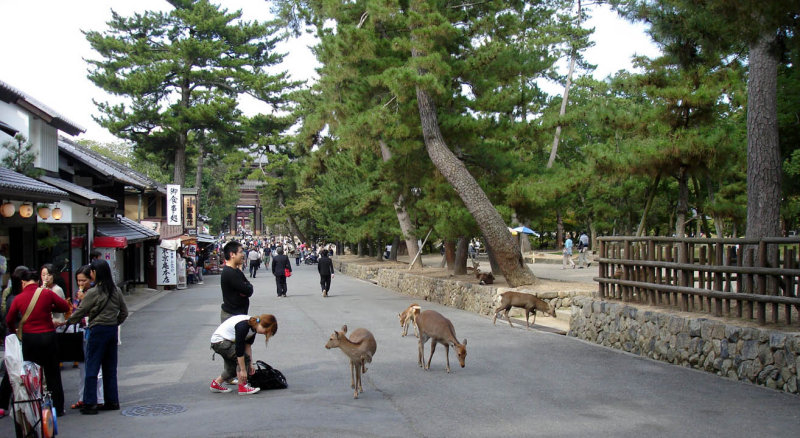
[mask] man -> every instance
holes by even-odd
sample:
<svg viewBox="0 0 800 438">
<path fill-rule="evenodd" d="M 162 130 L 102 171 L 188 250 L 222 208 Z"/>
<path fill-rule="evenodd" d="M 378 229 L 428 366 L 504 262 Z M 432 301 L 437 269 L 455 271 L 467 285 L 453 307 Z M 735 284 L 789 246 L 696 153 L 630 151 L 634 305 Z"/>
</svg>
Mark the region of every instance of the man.
<svg viewBox="0 0 800 438">
<path fill-rule="evenodd" d="M 589 247 L 589 238 L 585 231 L 582 231 L 579 240 L 579 246 L 578 244 L 579 252 L 579 263 L 578 261 L 579 268 L 589 267 L 591 263 L 587 261 L 587 254 Z"/>
<path fill-rule="evenodd" d="M 276 278 L 277 292 L 277 297 L 287 297 L 287 287 L 285 271 L 287 269 L 292 272 L 291 264 L 288 257 L 285 255 L 282 247 L 278 247 L 276 250 L 277 254 L 272 258 L 271 269 Z"/>
<path fill-rule="evenodd" d="M 576 266 L 572 259 L 573 249 L 573 242 L 570 236 L 568 235 L 565 241 L 564 246 L 563 253 L 562 270 L 567 268 L 568 263 L 574 269 Z"/>
<path fill-rule="evenodd" d="M 261 261 L 261 256 L 257 248 L 253 247 L 249 252 L 247 257 L 249 261 L 249 270 L 251 278 L 255 278 Z"/>
<path fill-rule="evenodd" d="M 225 260 L 225 265 L 222 270 L 220 277 L 220 281 L 222 292 L 223 302 L 221 306 L 221 322 L 223 322 L 233 315 L 247 315 L 249 308 L 249 298 L 253 293 L 253 286 L 247 279 L 241 269 L 245 259 L 245 256 L 242 244 L 236 241 L 231 241 L 224 246 L 223 253 Z"/>
<path fill-rule="evenodd" d="M 323 297 L 327 297 L 330 289 L 331 280 L 334 276 L 334 271 L 333 264 L 331 260 L 328 256 L 328 251 L 323 249 L 321 253 L 321 256 L 318 262 L 318 271 L 320 275 L 320 281 L 322 292 Z"/>
</svg>

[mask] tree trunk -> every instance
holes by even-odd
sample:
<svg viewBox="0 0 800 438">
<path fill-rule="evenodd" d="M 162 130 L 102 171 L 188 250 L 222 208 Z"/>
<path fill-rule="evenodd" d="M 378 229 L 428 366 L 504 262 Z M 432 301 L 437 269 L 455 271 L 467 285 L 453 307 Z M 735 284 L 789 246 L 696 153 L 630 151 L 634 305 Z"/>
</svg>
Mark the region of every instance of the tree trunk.
<svg viewBox="0 0 800 438">
<path fill-rule="evenodd" d="M 400 241 L 399 237 L 395 235 L 393 238 L 392 243 L 391 252 L 390 250 L 389 260 L 393 261 L 397 261 L 397 256 L 398 248 Z"/>
<path fill-rule="evenodd" d="M 414 260 L 415 255 L 419 252 L 419 248 L 417 239 L 415 235 L 415 228 L 405 207 L 403 194 L 400 194 L 394 203 L 394 207 L 404 240 L 405 240 L 409 255 L 409 261 Z M 383 161 L 386 162 L 390 160 L 392 156 L 390 150 L 384 141 L 380 139 L 379 144 Z M 422 262 L 421 257 L 418 257 L 412 266 L 414 268 L 422 268 Z"/>
<path fill-rule="evenodd" d="M 454 263 L 454 267 L 453 271 L 454 275 L 465 275 L 467 272 L 467 268 L 466 264 L 468 256 L 468 246 L 469 240 L 464 237 L 459 237 L 457 241 L 455 253 Z"/>
<path fill-rule="evenodd" d="M 456 248 L 455 242 L 451 239 L 445 239 L 444 243 L 445 249 L 445 256 L 446 264 L 448 271 L 454 271 L 455 253 L 455 246 Z"/>
<path fill-rule="evenodd" d="M 562 249 L 565 241 L 565 232 L 562 217 L 560 213 L 560 208 L 557 208 L 556 211 L 557 218 L 556 249 Z"/>
<path fill-rule="evenodd" d="M 661 173 L 659 172 L 656 177 L 648 195 L 648 196 L 641 220 L 637 229 L 636 236 L 642 236 L 645 228 L 646 220 L 647 216 L 652 205 L 653 200 L 661 177 Z"/>
<path fill-rule="evenodd" d="M 491 272 L 496 276 L 500 274 L 501 272 L 499 265 L 497 262 L 494 252 L 491 247 L 487 239 L 483 238 L 486 248 L 486 252 L 489 260 Z"/>
<path fill-rule="evenodd" d="M 747 120 L 747 221 L 745 235 L 748 238 L 770 237 L 779 235 L 779 213 L 781 197 L 781 168 L 777 116 L 777 74 L 778 60 L 774 47 L 776 40 L 775 33 L 767 33 L 750 46 Z"/>
<path fill-rule="evenodd" d="M 292 215 L 288 213 L 286 215 L 287 224 L 292 235 L 291 237 L 297 236 L 298 240 L 299 238 L 301 242 L 307 242 L 307 240 L 303 233 L 300 230 Z M 284 195 L 281 189 L 276 191 L 278 206 L 285 210 Z"/>
<path fill-rule="evenodd" d="M 174 173 L 173 180 L 174 184 L 183 187 L 185 183 L 186 153 L 186 148 L 187 138 L 186 134 L 180 134 L 175 149 Z"/>
<path fill-rule="evenodd" d="M 200 199 L 202 183 L 202 179 L 204 163 L 204 148 L 202 142 L 198 146 L 198 156 L 196 169 L 195 186 L 197 190 L 197 194 L 198 204 Z"/>
<path fill-rule="evenodd" d="M 357 256 L 360 257 L 364 257 L 364 241 L 363 239 L 358 241 L 357 252 Z"/>
<path fill-rule="evenodd" d="M 566 78 L 566 81 L 559 113 L 559 121 L 564 117 L 568 100 L 569 92 L 576 63 L 577 53 L 573 50 L 570 60 L 568 74 Z M 560 139 L 561 130 L 562 130 L 560 121 L 556 128 L 556 131 L 549 159 L 546 168 L 548 169 L 552 168 L 555 160 Z M 578 3 L 578 24 L 580 27 L 581 9 L 581 1 L 579 0 Z"/>
<path fill-rule="evenodd" d="M 676 210 L 676 214 L 675 235 L 679 238 L 685 237 L 685 232 L 686 214 L 688 210 L 688 171 L 686 166 L 681 166 L 679 170 L 678 182 L 679 184 L 679 195 Z"/>
</svg>

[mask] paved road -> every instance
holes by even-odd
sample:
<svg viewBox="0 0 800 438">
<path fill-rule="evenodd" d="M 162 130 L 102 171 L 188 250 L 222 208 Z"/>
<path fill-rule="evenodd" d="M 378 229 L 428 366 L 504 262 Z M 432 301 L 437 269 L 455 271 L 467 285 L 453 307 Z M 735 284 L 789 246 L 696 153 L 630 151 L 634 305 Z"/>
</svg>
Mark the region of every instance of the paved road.
<svg viewBox="0 0 800 438">
<path fill-rule="evenodd" d="M 468 338 L 466 368 L 460 368 L 452 357 L 453 373 L 445 374 L 443 350 L 438 349 L 429 372 L 417 367 L 417 345 L 415 337 L 401 338 L 396 314 L 412 301 L 407 297 L 343 275 L 335 277 L 331 298 L 320 297 L 315 267 L 302 266 L 289 281 L 289 299 L 276 299 L 273 277 L 262 273 L 255 281 L 257 291 L 249 313 L 275 313 L 280 328 L 267 349 L 259 342 L 254 346 L 255 356 L 283 371 L 291 385 L 287 390 L 265 392 L 249 397 L 209 392 L 208 382 L 221 371 L 222 361 L 212 361 L 208 338 L 218 323 L 220 295 L 217 276 L 208 276 L 205 285 L 172 292 L 137 310 L 124 326 L 119 369 L 122 412 L 105 412 L 91 418 L 72 411 L 60 420 L 61 437 L 184 437 L 379 436 L 405 437 L 630 436 L 793 436 L 800 425 L 800 397 L 728 380 L 700 372 L 647 360 L 559 335 L 508 327 L 505 323 L 493 326 L 487 317 L 423 302 L 423 308 L 439 310 L 452 320 L 460 338 Z M 352 329 L 365 326 L 375 334 L 378 344 L 376 356 L 364 379 L 365 394 L 353 401 L 346 358 L 339 351 L 323 349 L 328 336 L 345 322 Z M 122 414 L 133 408 L 161 404 L 179 405 L 185 411 L 169 416 L 130 417 Z M 74 401 L 78 372 L 68 369 L 63 372 L 68 401 Z M 0 419 L 0 436 L 13 436 L 11 418 Z"/>
</svg>

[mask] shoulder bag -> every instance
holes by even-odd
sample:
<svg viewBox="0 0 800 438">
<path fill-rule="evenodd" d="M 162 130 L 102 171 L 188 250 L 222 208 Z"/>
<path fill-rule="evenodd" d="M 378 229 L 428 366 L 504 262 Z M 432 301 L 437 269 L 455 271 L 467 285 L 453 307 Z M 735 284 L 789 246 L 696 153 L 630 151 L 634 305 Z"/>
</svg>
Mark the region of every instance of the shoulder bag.
<svg viewBox="0 0 800 438">
<path fill-rule="evenodd" d="M 79 323 L 74 323 L 72 332 L 67 331 L 69 327 L 65 325 L 63 332 L 56 331 L 57 357 L 59 362 L 85 362 L 84 349 L 84 334 L 78 330 Z"/>
<path fill-rule="evenodd" d="M 248 376 L 247 382 L 252 386 L 261 388 L 262 390 L 277 389 L 286 389 L 288 386 L 285 376 L 278 370 L 273 368 L 265 362 L 258 360 L 256 363 L 256 369 L 253 375 Z"/>
<path fill-rule="evenodd" d="M 40 296 L 43 289 L 44 288 L 40 287 L 36 289 L 36 290 L 32 298 L 26 311 L 17 327 L 16 332 L 17 337 L 21 342 L 23 333 L 23 326 L 26 321 L 32 312 Z"/>
</svg>

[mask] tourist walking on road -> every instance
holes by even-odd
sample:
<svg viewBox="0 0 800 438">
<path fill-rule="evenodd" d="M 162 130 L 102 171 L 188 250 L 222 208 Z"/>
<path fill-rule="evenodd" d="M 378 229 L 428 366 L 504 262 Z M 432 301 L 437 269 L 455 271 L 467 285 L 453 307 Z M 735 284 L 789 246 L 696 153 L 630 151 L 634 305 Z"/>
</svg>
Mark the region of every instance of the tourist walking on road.
<svg viewBox="0 0 800 438">
<path fill-rule="evenodd" d="M 120 410 L 117 377 L 118 351 L 118 328 L 126 319 L 128 315 L 127 306 L 121 292 L 115 285 L 108 262 L 101 260 L 96 260 L 91 263 L 90 276 L 95 285 L 87 291 L 80 305 L 67 320 L 67 324 L 75 324 L 85 316 L 89 318 L 87 328 L 90 332 L 87 345 L 86 374 L 84 385 L 84 405 L 81 409 L 81 414 L 95 415 L 100 410 Z M 105 404 L 101 407 L 97 407 L 97 394 L 98 374 L 102 366 Z"/>
<path fill-rule="evenodd" d="M 261 388 L 255 388 L 247 384 L 247 378 L 255 372 L 252 363 L 252 345 L 257 334 L 263 334 L 265 338 L 265 343 L 268 344 L 269 340 L 277 331 L 278 324 L 274 316 L 270 314 L 263 314 L 259 316 L 236 315 L 223 322 L 214 332 L 211 338 L 211 350 L 223 357 L 224 367 L 222 374 L 212 381 L 210 387 L 211 392 L 220 393 L 230 392 L 232 390 L 223 384 L 234 377 L 238 377 L 238 395 L 250 395 L 259 392 Z"/>
<path fill-rule="evenodd" d="M 247 315 L 249 308 L 249 299 L 253 293 L 253 287 L 242 271 L 241 268 L 245 260 L 245 256 L 242 244 L 235 240 L 227 243 L 223 249 L 223 253 L 225 260 L 225 265 L 222 269 L 220 277 L 220 282 L 222 293 L 223 302 L 221 306 L 220 321 L 223 322 L 230 317 L 234 315 Z"/>
<path fill-rule="evenodd" d="M 287 297 L 287 292 L 286 271 L 293 272 L 289 258 L 283 253 L 283 248 L 279 247 L 276 249 L 277 254 L 272 258 L 271 269 L 276 278 L 277 294 L 278 297 Z"/>
<path fill-rule="evenodd" d="M 334 271 L 333 264 L 331 260 L 328 256 L 328 251 L 323 249 L 321 252 L 321 255 L 318 262 L 318 271 L 320 275 L 320 281 L 322 292 L 323 297 L 327 297 L 330 290 L 331 280 L 334 275 Z"/>
<path fill-rule="evenodd" d="M 576 266 L 572 259 L 573 251 L 573 242 L 570 236 L 567 236 L 564 245 L 563 251 L 563 255 L 562 270 L 567 268 L 568 264 L 574 269 Z"/>
<path fill-rule="evenodd" d="M 261 262 L 261 255 L 257 248 L 253 247 L 248 253 L 249 267 L 250 277 L 255 278 Z"/>
<path fill-rule="evenodd" d="M 578 244 L 579 257 L 578 266 L 580 268 L 589 267 L 591 263 L 587 261 L 587 255 L 589 248 L 589 238 L 584 230 L 582 231 L 580 237 L 579 235 Z"/>
</svg>

